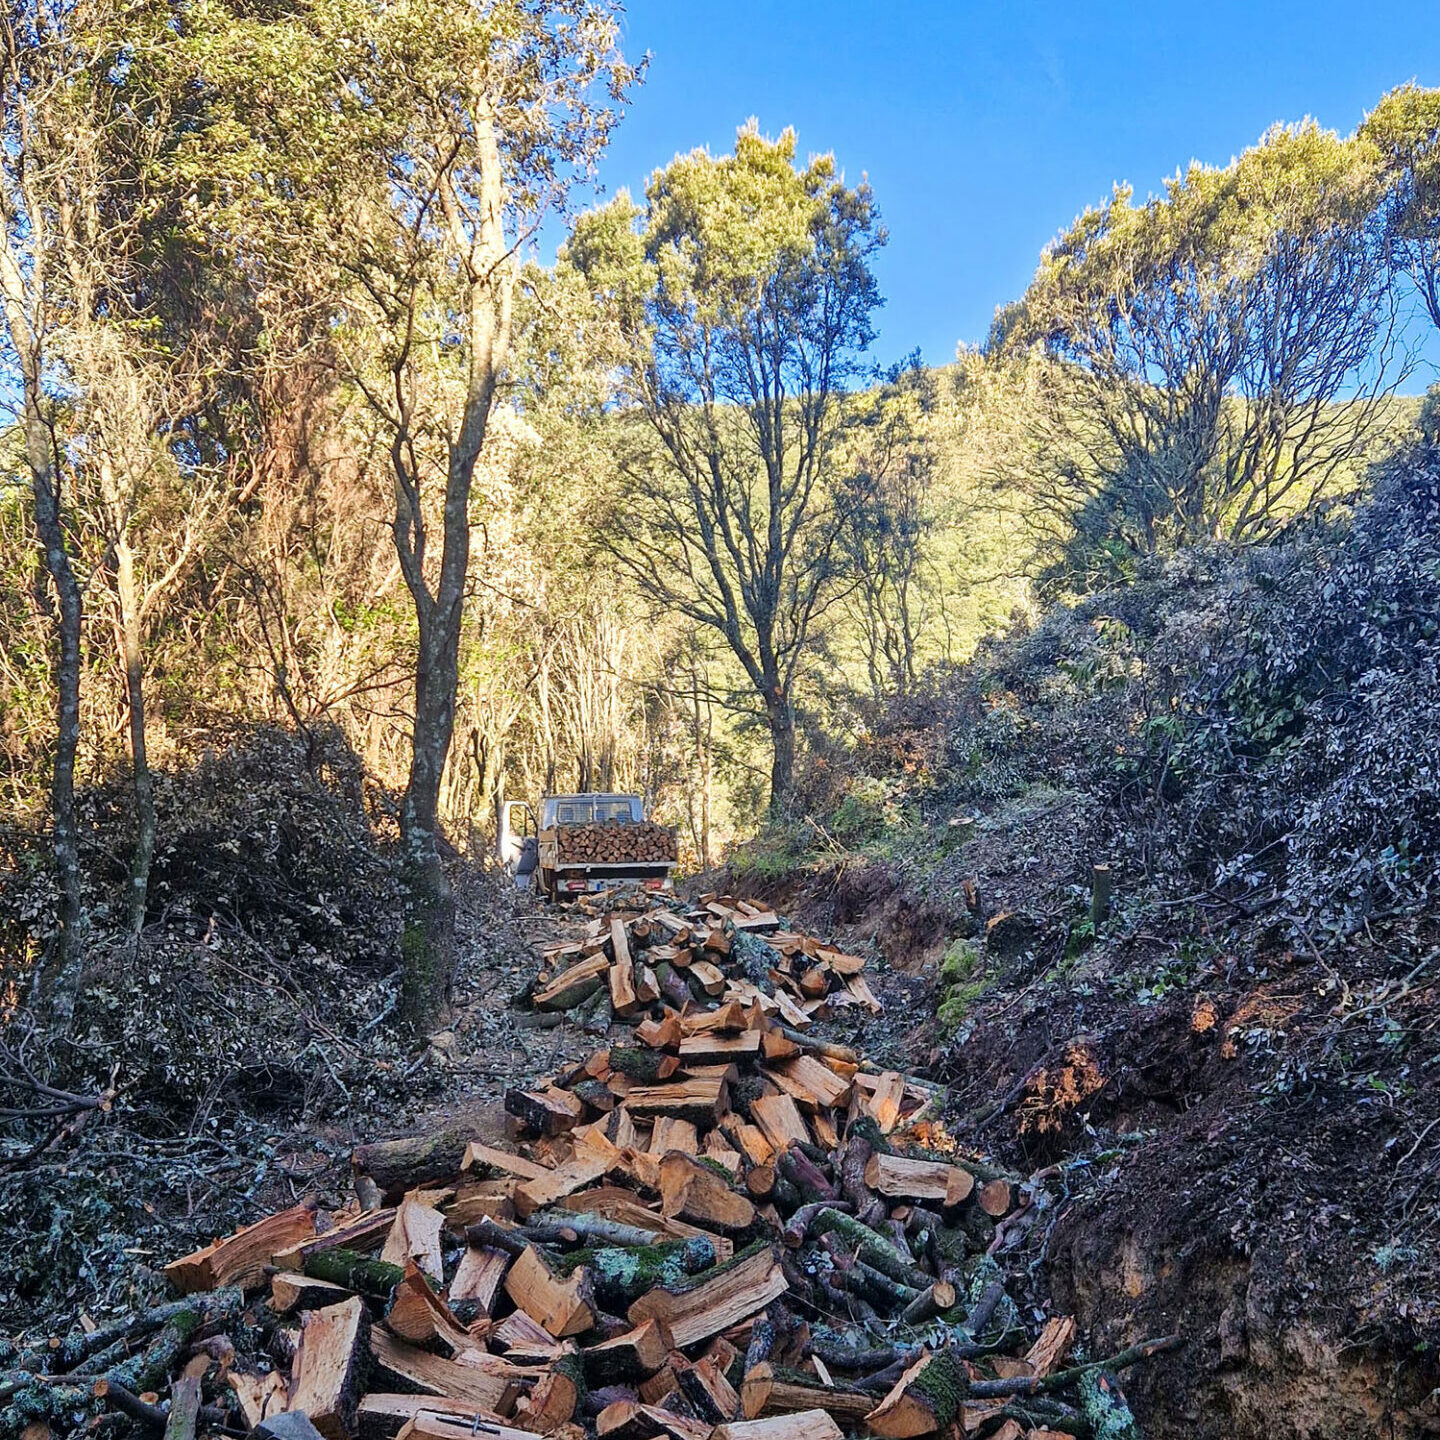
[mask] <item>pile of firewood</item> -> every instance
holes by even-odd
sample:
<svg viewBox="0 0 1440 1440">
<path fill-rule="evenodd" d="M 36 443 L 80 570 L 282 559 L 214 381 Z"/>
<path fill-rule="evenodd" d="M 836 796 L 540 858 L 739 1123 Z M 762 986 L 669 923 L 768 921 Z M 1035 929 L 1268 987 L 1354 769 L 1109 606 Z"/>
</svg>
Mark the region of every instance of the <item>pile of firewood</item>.
<svg viewBox="0 0 1440 1440">
<path fill-rule="evenodd" d="M 542 967 L 522 1000 L 539 1011 L 572 1011 L 579 1020 L 596 1013 L 628 1020 L 660 1002 L 678 1010 L 688 1004 L 757 1003 L 784 1025 L 801 1032 L 840 1009 L 855 1006 L 875 1015 L 882 1007 L 863 976 L 866 960 L 799 932 L 783 929 L 775 912 L 734 898 L 707 896 L 689 913 L 661 907 L 636 914 L 602 914 L 590 921 L 583 939 L 552 945 L 542 952 Z"/>
<path fill-rule="evenodd" d="M 354 1151 L 355 1202 L 334 1214 L 300 1203 L 166 1267 L 180 1299 L 111 1327 L 10 1352 L 0 1379 L 0 1422 L 42 1438 L 110 1409 L 174 1440 L 220 1431 L 284 1440 L 520 1440 L 536 1435 L 587 1440 L 836 1440 L 840 1434 L 1118 1440 L 1138 1434 L 1114 1373 L 1178 1341 L 1143 1343 L 1100 1364 L 1063 1364 L 1076 1330 L 1065 1316 L 1032 1325 L 996 1257 L 1037 1196 L 1016 1178 L 961 1154 L 936 1120 L 937 1088 L 894 1072 L 875 1073 L 859 1054 L 782 1026 L 758 996 L 710 1007 L 655 1005 L 626 1038 L 577 1067 L 506 1096 L 516 1150 L 485 1144 L 456 1129 Z"/>
<path fill-rule="evenodd" d="M 676 832 L 671 828 L 649 821 L 639 822 L 599 822 L 558 827 L 555 831 L 559 857 L 565 863 L 640 863 L 677 860 L 678 856 Z"/>
</svg>

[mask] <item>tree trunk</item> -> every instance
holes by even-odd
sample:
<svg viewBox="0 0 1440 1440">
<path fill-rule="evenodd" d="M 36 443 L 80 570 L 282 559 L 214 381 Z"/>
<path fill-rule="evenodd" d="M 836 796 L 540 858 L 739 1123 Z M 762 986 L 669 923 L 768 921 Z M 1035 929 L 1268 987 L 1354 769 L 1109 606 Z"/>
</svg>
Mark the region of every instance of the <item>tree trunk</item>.
<svg viewBox="0 0 1440 1440">
<path fill-rule="evenodd" d="M 65 539 L 60 503 L 59 478 L 54 465 L 50 431 L 39 409 L 37 373 L 34 389 L 26 373 L 25 424 L 27 458 L 32 475 L 37 533 L 58 606 L 58 651 L 54 670 L 57 695 L 57 740 L 52 783 L 52 810 L 55 856 L 60 895 L 59 928 L 51 954 L 36 970 L 33 987 L 34 998 L 47 1004 L 52 1019 L 63 1028 L 69 1027 L 80 985 L 87 928 L 79 853 L 79 830 L 74 791 L 76 756 L 80 731 L 80 692 L 82 653 L 82 596 Z"/>
<path fill-rule="evenodd" d="M 795 724 L 793 708 L 788 697 L 776 688 L 767 699 L 766 713 L 772 748 L 771 786 L 769 812 L 772 819 L 782 818 L 789 813 L 793 797 L 795 750 Z"/>
<path fill-rule="evenodd" d="M 137 590 L 134 553 L 129 538 L 129 508 L 119 489 L 109 456 L 102 452 L 100 466 L 102 492 L 109 518 L 115 563 L 115 579 L 119 616 L 119 650 L 124 674 L 132 764 L 132 781 L 137 826 L 126 901 L 127 925 L 132 935 L 138 936 L 143 927 L 157 832 L 153 777 L 148 764 L 140 598 Z"/>
<path fill-rule="evenodd" d="M 438 613 L 438 606 L 421 622 L 411 769 L 401 808 L 401 833 L 410 909 L 402 941 L 404 972 L 402 1012 L 417 1029 L 430 1029 L 446 1014 L 454 975 L 454 899 L 438 850 L 439 795 L 453 729 L 458 667 L 460 612 Z"/>
</svg>

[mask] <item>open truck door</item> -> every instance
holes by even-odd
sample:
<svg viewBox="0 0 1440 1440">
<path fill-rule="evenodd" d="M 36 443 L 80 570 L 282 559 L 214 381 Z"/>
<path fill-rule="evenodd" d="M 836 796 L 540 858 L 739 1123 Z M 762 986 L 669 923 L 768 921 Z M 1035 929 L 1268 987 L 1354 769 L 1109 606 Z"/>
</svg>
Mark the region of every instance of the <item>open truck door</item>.
<svg viewBox="0 0 1440 1440">
<path fill-rule="evenodd" d="M 526 801 L 508 801 L 500 805 L 497 844 L 498 860 L 514 875 L 517 887 L 528 889 L 533 887 L 538 858 L 537 823 L 533 808 Z"/>
</svg>

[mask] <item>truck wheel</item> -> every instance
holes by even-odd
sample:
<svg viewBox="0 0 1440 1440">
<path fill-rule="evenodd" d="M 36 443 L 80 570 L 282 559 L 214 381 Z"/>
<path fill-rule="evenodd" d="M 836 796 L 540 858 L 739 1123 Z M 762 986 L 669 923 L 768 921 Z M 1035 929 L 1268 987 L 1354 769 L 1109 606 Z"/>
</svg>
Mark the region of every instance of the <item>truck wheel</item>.
<svg viewBox="0 0 1440 1440">
<path fill-rule="evenodd" d="M 549 869 L 539 868 L 536 873 L 538 880 L 538 888 L 544 897 L 553 902 L 557 896 L 555 872 Z"/>
</svg>

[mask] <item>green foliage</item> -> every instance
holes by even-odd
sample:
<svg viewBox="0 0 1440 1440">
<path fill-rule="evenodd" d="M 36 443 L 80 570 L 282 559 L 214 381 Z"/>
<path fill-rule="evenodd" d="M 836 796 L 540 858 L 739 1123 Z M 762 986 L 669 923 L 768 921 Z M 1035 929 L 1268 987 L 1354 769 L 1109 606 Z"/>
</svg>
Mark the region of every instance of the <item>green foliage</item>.
<svg viewBox="0 0 1440 1440">
<path fill-rule="evenodd" d="M 953 1038 L 965 1021 L 976 1002 L 991 988 L 993 981 L 985 972 L 981 954 L 968 939 L 960 938 L 952 942 L 942 959 L 939 972 L 938 999 L 936 1014 L 937 1024 L 943 1038 Z"/>
<path fill-rule="evenodd" d="M 1029 421 L 1043 462 L 1032 491 L 1062 553 L 1062 573 L 1107 581 L 1124 579 L 1135 555 L 1223 536 L 1241 541 L 1263 540 L 1333 490 L 1352 488 L 1385 427 L 1386 397 L 1402 373 L 1393 337 L 1394 300 L 1380 215 L 1384 188 L 1374 148 L 1362 139 L 1345 140 L 1309 122 L 1273 130 L 1223 169 L 1194 164 L 1143 205 L 1123 186 L 1104 205 L 1088 210 L 1048 248 L 1025 299 L 1002 314 L 990 342 L 997 362 L 1036 367 L 1042 378 Z"/>
</svg>

